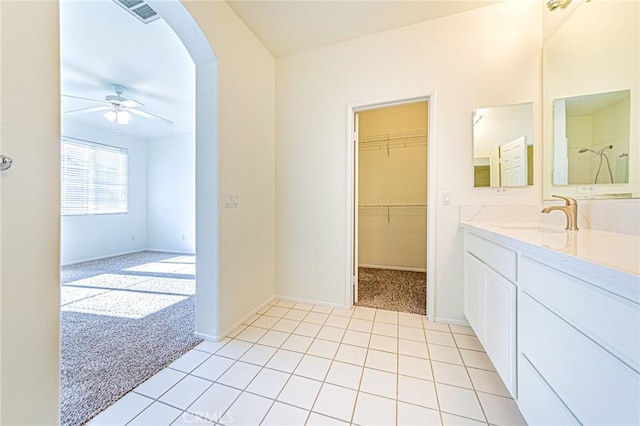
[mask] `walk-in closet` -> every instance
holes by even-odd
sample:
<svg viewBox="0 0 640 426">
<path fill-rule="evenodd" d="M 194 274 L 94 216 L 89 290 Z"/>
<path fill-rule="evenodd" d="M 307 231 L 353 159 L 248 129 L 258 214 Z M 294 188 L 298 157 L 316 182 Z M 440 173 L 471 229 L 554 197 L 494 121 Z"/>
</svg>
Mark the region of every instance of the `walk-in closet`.
<svg viewBox="0 0 640 426">
<path fill-rule="evenodd" d="M 427 186 L 428 103 L 423 101 L 358 112 L 357 199 L 357 258 L 358 272 L 356 305 L 413 313 L 426 314 L 427 206 Z"/>
</svg>

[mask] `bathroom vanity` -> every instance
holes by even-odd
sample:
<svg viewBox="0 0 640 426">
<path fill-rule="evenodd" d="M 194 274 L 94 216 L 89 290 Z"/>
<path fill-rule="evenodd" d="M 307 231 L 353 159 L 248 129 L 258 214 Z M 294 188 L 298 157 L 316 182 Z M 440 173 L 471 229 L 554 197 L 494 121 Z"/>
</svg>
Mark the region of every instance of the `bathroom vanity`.
<svg viewBox="0 0 640 426">
<path fill-rule="evenodd" d="M 565 231 L 562 227 L 532 223 L 494 223 L 468 222 L 462 224 L 464 231 L 465 283 L 465 315 L 529 424 L 640 424 L 640 236 L 587 230 Z"/>
</svg>

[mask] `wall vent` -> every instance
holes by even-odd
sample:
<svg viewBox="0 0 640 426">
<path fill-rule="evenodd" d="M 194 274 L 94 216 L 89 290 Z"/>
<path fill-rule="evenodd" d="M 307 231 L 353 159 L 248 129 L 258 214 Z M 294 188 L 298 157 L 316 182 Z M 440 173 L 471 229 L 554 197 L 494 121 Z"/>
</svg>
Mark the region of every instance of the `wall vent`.
<svg viewBox="0 0 640 426">
<path fill-rule="evenodd" d="M 112 0 L 118 4 L 126 10 L 131 14 L 141 21 L 146 24 L 150 22 L 154 21 L 160 18 L 157 12 L 142 0 Z"/>
</svg>

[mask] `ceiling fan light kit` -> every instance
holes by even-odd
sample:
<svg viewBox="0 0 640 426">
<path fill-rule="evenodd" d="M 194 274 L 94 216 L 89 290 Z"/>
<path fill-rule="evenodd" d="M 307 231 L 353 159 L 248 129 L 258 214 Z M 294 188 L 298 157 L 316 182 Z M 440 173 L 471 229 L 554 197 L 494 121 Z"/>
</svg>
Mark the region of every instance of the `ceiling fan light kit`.
<svg viewBox="0 0 640 426">
<path fill-rule="evenodd" d="M 132 117 L 130 113 L 126 111 L 120 110 L 111 110 L 104 113 L 104 117 L 111 122 L 116 122 L 120 125 L 128 125 L 132 119 Z"/>
<path fill-rule="evenodd" d="M 120 126 L 125 126 L 129 124 L 133 121 L 133 114 L 148 119 L 159 121 L 166 125 L 173 126 L 174 123 L 170 120 L 153 114 L 141 109 L 144 105 L 136 100 L 124 97 L 123 94 L 128 89 L 124 85 L 118 84 L 112 84 L 111 88 L 116 93 L 105 96 L 104 100 L 93 99 L 76 96 L 66 95 L 61 95 L 65 97 L 87 101 L 100 103 L 102 106 L 83 108 L 65 112 L 65 114 L 81 114 L 102 111 L 106 111 L 102 114 L 107 120 Z"/>
</svg>

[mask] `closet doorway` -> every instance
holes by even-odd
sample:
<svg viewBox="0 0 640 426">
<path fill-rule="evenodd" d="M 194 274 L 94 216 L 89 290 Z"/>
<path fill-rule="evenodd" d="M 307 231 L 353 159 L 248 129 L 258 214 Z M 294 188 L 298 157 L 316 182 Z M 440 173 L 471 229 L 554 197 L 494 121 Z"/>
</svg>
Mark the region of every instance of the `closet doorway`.
<svg viewBox="0 0 640 426">
<path fill-rule="evenodd" d="M 425 315 L 427 308 L 427 245 L 428 155 L 428 100 L 417 101 L 359 111 L 355 113 L 354 184 L 354 305 L 359 306 Z"/>
</svg>

